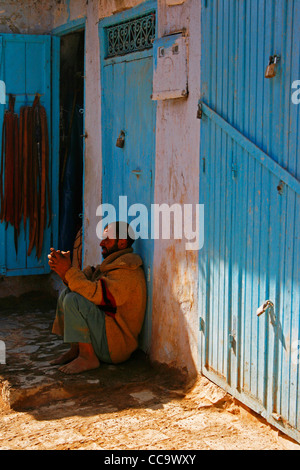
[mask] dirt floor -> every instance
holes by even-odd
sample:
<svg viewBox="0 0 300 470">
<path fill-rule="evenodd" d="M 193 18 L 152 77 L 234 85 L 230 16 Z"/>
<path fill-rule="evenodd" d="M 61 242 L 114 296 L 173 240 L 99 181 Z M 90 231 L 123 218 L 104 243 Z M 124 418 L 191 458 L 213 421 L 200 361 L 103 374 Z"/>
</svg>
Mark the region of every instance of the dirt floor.
<svg viewBox="0 0 300 470">
<path fill-rule="evenodd" d="M 223 394 L 204 378 L 200 378 L 194 388 L 187 395 L 167 389 L 165 384 L 147 382 L 122 386 L 108 393 L 90 394 L 80 397 L 50 402 L 49 404 L 21 412 L 14 411 L 2 405 L 0 415 L 0 450 L 64 450 L 68 449 L 105 450 L 268 450 L 299 450 L 299 446 L 282 435 L 256 416 L 250 413 Z M 214 405 L 205 395 L 216 397 L 216 401 Z"/>
<path fill-rule="evenodd" d="M 151 364 L 142 352 L 138 351 L 130 360 L 117 366 L 102 364 L 99 369 L 72 377 L 63 375 L 55 366 L 49 366 L 49 360 L 62 350 L 63 345 L 49 332 L 55 308 L 48 302 L 43 309 L 39 298 L 37 308 L 22 296 L 12 311 L 10 302 L 0 304 L 0 337 L 7 345 L 7 360 L 5 365 L 0 365 L 0 385 L 3 389 L 0 407 L 0 450 L 83 450 L 222 450 L 299 450 L 300 446 L 266 423 L 263 419 L 242 406 L 220 388 L 201 376 L 191 381 L 184 374 L 163 365 Z"/>
</svg>

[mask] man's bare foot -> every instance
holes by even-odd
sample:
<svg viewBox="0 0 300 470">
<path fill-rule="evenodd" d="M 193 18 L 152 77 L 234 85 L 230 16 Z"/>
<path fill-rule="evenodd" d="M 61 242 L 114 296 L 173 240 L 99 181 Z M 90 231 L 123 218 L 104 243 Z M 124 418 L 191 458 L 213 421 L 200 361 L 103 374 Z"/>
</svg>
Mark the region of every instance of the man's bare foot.
<svg viewBox="0 0 300 470">
<path fill-rule="evenodd" d="M 71 362 L 59 368 L 60 371 L 69 374 L 75 374 L 86 371 L 98 368 L 101 365 L 94 351 L 92 344 L 88 343 L 78 343 L 79 351 L 78 357 L 77 357 Z"/>
<path fill-rule="evenodd" d="M 94 369 L 98 368 L 100 365 L 100 363 L 96 356 L 92 359 L 93 358 L 87 358 L 80 356 L 78 356 L 78 357 L 68 364 L 65 365 L 59 368 L 60 371 L 65 373 L 68 374 L 75 374 Z"/>
<path fill-rule="evenodd" d="M 61 365 L 66 364 L 72 361 L 78 357 L 79 353 L 79 348 L 78 344 L 72 344 L 70 349 L 66 352 L 62 354 L 62 355 L 55 359 L 50 362 L 51 365 Z"/>
</svg>

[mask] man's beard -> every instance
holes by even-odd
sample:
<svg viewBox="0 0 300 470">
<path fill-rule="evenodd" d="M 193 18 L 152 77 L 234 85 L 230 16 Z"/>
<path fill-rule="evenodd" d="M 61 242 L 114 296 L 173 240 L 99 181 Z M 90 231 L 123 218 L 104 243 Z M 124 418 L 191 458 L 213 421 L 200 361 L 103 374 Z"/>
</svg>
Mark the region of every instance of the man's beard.
<svg viewBox="0 0 300 470">
<path fill-rule="evenodd" d="M 116 238 L 114 245 L 109 249 L 108 249 L 105 247 L 102 248 L 102 256 L 104 259 L 111 254 L 117 251 L 118 251 L 118 241 Z"/>
</svg>

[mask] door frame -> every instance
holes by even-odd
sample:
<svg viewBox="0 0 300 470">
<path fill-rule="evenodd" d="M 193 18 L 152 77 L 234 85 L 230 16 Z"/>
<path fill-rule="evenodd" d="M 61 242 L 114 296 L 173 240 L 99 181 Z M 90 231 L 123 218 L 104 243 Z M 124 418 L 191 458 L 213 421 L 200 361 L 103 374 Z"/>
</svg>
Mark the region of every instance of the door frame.
<svg viewBox="0 0 300 470">
<path fill-rule="evenodd" d="M 59 148 L 60 144 L 59 133 L 60 105 L 59 87 L 60 75 L 60 39 L 64 36 L 77 31 L 84 30 L 84 38 L 86 42 L 86 16 L 66 23 L 55 28 L 50 32 L 53 39 L 52 70 L 52 83 L 57 85 L 57 86 L 52 87 L 53 103 L 52 112 L 53 148 L 59 156 Z M 53 218 L 53 245 L 51 246 L 57 247 L 58 244 L 59 228 L 59 163 L 53 171 L 53 175 L 55 175 L 55 184 L 52 188 L 55 199 L 57 209 L 57 213 Z M 83 137 L 83 163 L 82 186 L 82 255 L 84 255 L 84 231 L 85 209 L 84 199 L 85 183 L 85 140 Z M 85 128 L 85 114 L 86 92 L 85 81 L 84 79 L 83 102 L 83 132 Z M 86 56 L 84 53 L 84 75 L 85 77 L 86 63 Z M 54 129 L 58 129 L 58 131 L 54 134 Z"/>
</svg>

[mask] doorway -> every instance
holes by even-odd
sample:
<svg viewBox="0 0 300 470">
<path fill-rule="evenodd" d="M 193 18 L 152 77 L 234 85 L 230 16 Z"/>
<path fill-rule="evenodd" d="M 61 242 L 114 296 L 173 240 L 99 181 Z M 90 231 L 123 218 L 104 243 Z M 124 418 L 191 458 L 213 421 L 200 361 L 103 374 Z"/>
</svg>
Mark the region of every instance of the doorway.
<svg viewBox="0 0 300 470">
<path fill-rule="evenodd" d="M 65 251 L 70 251 L 73 265 L 81 268 L 81 259 L 82 249 L 81 236 L 83 201 L 83 155 L 84 151 L 83 132 L 84 104 L 84 29 L 61 36 L 60 49 L 60 138 L 59 155 L 60 159 L 59 172 L 59 226 L 58 249 Z"/>
<path fill-rule="evenodd" d="M 142 257 L 147 284 L 148 298 L 144 324 L 140 337 L 140 347 L 146 352 L 150 349 L 152 305 L 152 265 L 154 246 L 149 232 L 150 223 L 151 205 L 154 199 L 155 159 L 155 141 L 156 103 L 151 99 L 153 70 L 153 41 L 156 29 L 156 8 L 152 2 L 128 11 L 124 14 L 103 19 L 99 26 L 101 54 L 102 116 L 102 153 L 103 173 L 102 200 L 116 208 L 116 217 L 122 219 L 119 203 L 121 197 L 134 212 L 138 205 L 146 208 L 145 213 L 140 212 L 137 227 L 133 226 L 138 237 L 132 248 Z M 141 218 L 148 229 L 148 233 L 144 234 L 140 222 Z M 128 218 L 130 225 L 136 215 L 131 213 Z M 127 37 L 131 37 L 133 41 L 127 41 Z M 134 34 L 139 31 L 139 35 Z"/>
</svg>

